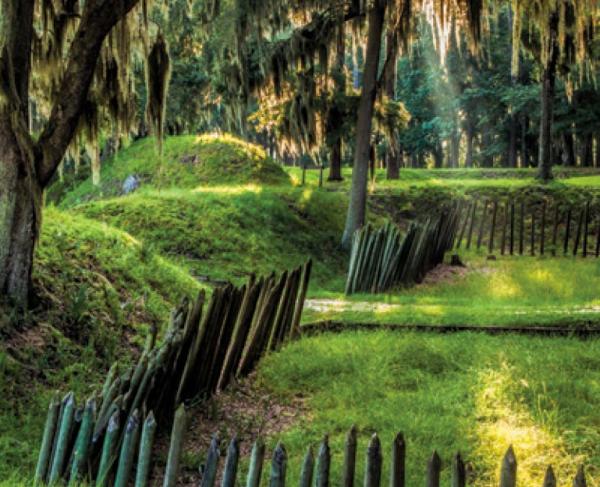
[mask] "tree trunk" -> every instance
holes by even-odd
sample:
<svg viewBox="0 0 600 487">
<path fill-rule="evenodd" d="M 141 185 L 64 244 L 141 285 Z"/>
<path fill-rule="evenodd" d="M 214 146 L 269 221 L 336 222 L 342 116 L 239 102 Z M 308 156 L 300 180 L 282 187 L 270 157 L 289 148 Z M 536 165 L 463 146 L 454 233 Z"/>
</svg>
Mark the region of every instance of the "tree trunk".
<svg viewBox="0 0 600 487">
<path fill-rule="evenodd" d="M 468 123 L 466 129 L 466 150 L 465 163 L 465 167 L 469 168 L 473 168 L 473 147 L 474 131 L 471 123 Z"/>
<path fill-rule="evenodd" d="M 581 167 L 593 167 L 593 134 L 587 133 L 582 136 L 581 149 Z"/>
<path fill-rule="evenodd" d="M 0 130 L 0 145 L 3 149 L 0 158 L 0 294 L 21 305 L 26 305 L 29 295 L 34 248 L 40 221 L 42 191 L 32 170 L 34 160 L 25 160 L 14 135 L 6 123 L 2 123 Z"/>
<path fill-rule="evenodd" d="M 489 149 L 493 143 L 493 138 L 492 131 L 490 127 L 486 127 L 482 135 L 482 141 L 484 148 L 485 154 L 483 154 L 482 166 L 488 168 L 492 168 L 494 164 L 494 159 L 493 155 L 489 151 Z"/>
<path fill-rule="evenodd" d="M 395 180 L 399 179 L 400 172 L 400 168 L 402 164 L 403 155 L 401 146 L 397 149 L 397 154 L 391 151 L 386 154 L 387 160 L 387 165 L 386 163 L 387 171 L 386 176 L 388 180 Z"/>
<path fill-rule="evenodd" d="M 331 154 L 330 159 L 330 166 L 329 170 L 328 181 L 343 181 L 342 170 L 342 142 L 340 138 L 335 142 L 332 146 L 330 150 Z"/>
<path fill-rule="evenodd" d="M 414 168 L 418 168 L 419 166 L 419 164 L 416 152 L 412 151 L 414 152 L 410 153 L 411 167 Z"/>
<path fill-rule="evenodd" d="M 334 80 L 334 94 L 331 101 L 331 105 L 328 116 L 328 130 L 334 132 L 330 137 L 330 166 L 329 170 L 328 181 L 342 181 L 342 139 L 339 127 L 341 117 L 337 108 L 336 103 L 338 96 L 344 94 L 346 82 L 344 73 L 345 53 L 345 30 L 342 23 L 339 29 L 338 34 L 336 50 L 336 60 L 332 75 Z"/>
<path fill-rule="evenodd" d="M 595 167 L 600 167 L 600 133 L 597 133 L 595 137 Z"/>
<path fill-rule="evenodd" d="M 508 155 L 507 159 L 508 167 L 513 168 L 517 168 L 517 141 L 518 123 L 518 119 L 517 114 L 511 113 L 510 117 L 509 138 Z"/>
<path fill-rule="evenodd" d="M 547 53 L 547 59 L 542 71 L 541 110 L 539 147 L 538 162 L 538 178 L 544 181 L 552 180 L 552 130 L 555 89 L 556 68 L 558 57 L 558 22 L 559 18 L 557 12 L 553 12 L 549 22 L 549 27 Z"/>
<path fill-rule="evenodd" d="M 385 15 L 386 5 L 385 0 L 376 0 L 369 10 L 368 17 L 368 35 L 365 64 L 363 76 L 363 86 L 359 104 L 356 134 L 356 145 L 349 204 L 346 222 L 342 240 L 342 248 L 350 249 L 354 232 L 362 227 L 365 221 L 369 160 L 373 110 L 377 91 L 377 74 L 379 63 L 382 33 Z"/>
<path fill-rule="evenodd" d="M 398 45 L 396 36 L 394 31 L 391 28 L 386 37 L 386 50 L 387 52 L 383 75 L 383 82 L 386 96 L 392 100 L 396 99 L 397 64 L 398 58 Z M 386 174 L 387 179 L 392 180 L 399 178 L 399 163 L 400 151 L 397 144 L 388 143 L 388 145 L 385 156 Z"/>
<path fill-rule="evenodd" d="M 460 139 L 460 133 L 457 125 L 454 131 L 450 140 L 450 151 L 449 166 L 452 168 L 459 168 Z"/>
<path fill-rule="evenodd" d="M 98 2 L 86 2 L 81 15 L 81 19 L 65 57 L 67 61 L 56 94 L 57 101 L 53 106 L 44 129 L 35 141 L 30 133 L 29 87 L 31 76 L 32 44 L 34 33 L 34 0 L 0 0 L 0 8 L 3 18 L 0 60 L 3 100 L 0 107 L 0 296 L 26 306 L 29 299 L 34 249 L 40 227 L 43 188 L 48 184 L 62 160 L 75 132 L 89 92 L 103 41 L 115 24 L 131 10 L 139 0 L 118 0 Z"/>
<path fill-rule="evenodd" d="M 562 161 L 563 159 L 563 164 L 570 167 L 574 167 L 576 165 L 576 161 L 574 143 L 574 137 L 572 132 L 568 131 L 563 133 L 563 154 Z"/>
<path fill-rule="evenodd" d="M 442 146 L 440 142 L 438 142 L 435 147 L 433 151 L 434 162 L 435 168 L 442 168 L 443 166 L 444 155 Z"/>
<path fill-rule="evenodd" d="M 521 162 L 520 167 L 523 168 L 529 167 L 529 155 L 527 139 L 528 138 L 529 122 L 529 118 L 524 113 L 521 119 Z"/>
</svg>

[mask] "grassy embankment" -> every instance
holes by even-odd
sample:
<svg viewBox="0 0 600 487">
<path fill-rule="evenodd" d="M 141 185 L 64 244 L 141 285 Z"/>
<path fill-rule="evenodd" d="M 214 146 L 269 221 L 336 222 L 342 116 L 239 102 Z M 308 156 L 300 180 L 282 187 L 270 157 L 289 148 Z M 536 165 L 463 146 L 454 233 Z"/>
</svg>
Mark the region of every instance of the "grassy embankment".
<svg viewBox="0 0 600 487">
<path fill-rule="evenodd" d="M 36 268 L 36 286 L 43 300 L 37 315 L 28 322 L 34 327 L 12 322 L 3 326 L 5 336 L 0 357 L 3 389 L 0 478 L 31 471 L 49 391 L 69 388 L 88 394 L 111 359 L 134 346 L 148 326 L 166 322 L 169 308 L 184 294 L 197 292 L 198 282 L 189 276 L 242 280 L 250 271 L 266 272 L 295 265 L 310 256 L 316 262 L 310 297 L 341 300 L 346 259 L 336 246 L 344 221 L 346 197 L 341 191 L 326 191 L 341 185 L 327 184 L 325 190 L 319 190 L 312 172 L 305 187 L 298 187 L 293 169 L 291 180 L 256 148 L 224 138 L 181 137 L 168 139 L 162 163 L 157 163 L 151 140 L 138 141 L 103 166 L 102 185 L 94 189 L 88 180 L 65 194 L 58 210 L 47 210 Z M 508 324 L 520 319 L 522 307 L 531 310 L 556 300 L 560 307 L 547 314 L 549 322 L 578 315 L 572 309 L 593 306 L 592 291 L 598 281 L 595 264 L 574 259 L 509 259 L 488 264 L 481 256 L 465 256 L 477 269 L 456 281 L 435 283 L 388 297 L 353 297 L 351 301 L 387 300 L 404 304 L 390 312 L 342 311 L 344 319 L 411 322 L 417 318 L 435 323 L 464 321 L 480 316 L 479 324 Z M 522 191 L 524 178 L 477 181 L 463 173 L 454 188 L 441 187 L 422 173 L 405 171 L 405 180 L 388 184 L 400 216 L 416 214 L 452 194 L 473 191 Z M 142 178 L 142 187 L 133 195 L 118 198 L 122 181 L 132 173 Z M 370 210 L 371 221 L 381 221 L 388 212 L 389 202 L 374 202 Z M 590 175 L 562 181 L 556 190 L 576 198 L 583 190 L 569 191 L 561 183 L 589 180 L 591 186 L 598 184 Z M 549 275 L 553 283 L 551 296 L 539 286 Z M 307 313 L 305 320 L 319 318 L 313 313 Z M 500 293 L 489 283 L 498 281 Z"/>
<path fill-rule="evenodd" d="M 341 183 L 325 183 L 324 190 L 317 187 L 317 171 L 309 171 L 305 188 L 298 186 L 298 168 L 289 168 L 292 184 L 271 166 L 263 183 L 253 170 L 235 168 L 232 174 L 221 167 L 209 185 L 203 162 L 207 153 L 210 168 L 216 165 L 216 153 L 221 154 L 221 166 L 234 168 L 250 145 L 227 146 L 219 140 L 180 137 L 167 140 L 164 163 L 172 175 L 163 180 L 163 189 L 156 189 L 151 164 L 153 147 L 148 141 L 136 142 L 103 169 L 103 189 L 110 195 L 117 182 L 131 173 L 141 175 L 146 184 L 133 196 L 101 198 L 84 185 L 75 189 L 61 205 L 67 207 L 78 201 L 90 201 L 75 207 L 74 211 L 123 229 L 200 277 L 241 280 L 251 271 L 266 273 L 274 269 L 294 266 L 309 256 L 316 260 L 315 273 L 309 296 L 313 300 L 304 321 L 328 319 L 405 324 L 469 324 L 480 325 L 551 324 L 581 324 L 598 319 L 597 299 L 592 290 L 600 283 L 600 270 L 594 259 L 507 257 L 494 262 L 485 261 L 485 252 L 461 252 L 470 269 L 468 273 L 385 296 L 360 295 L 346 298 L 342 295 L 346 262 L 337 245 L 343 224 L 346 197 L 343 191 L 329 191 L 349 186 L 350 175 Z M 423 214 L 452 197 L 467 195 L 507 197 L 527 195 L 532 200 L 545 196 L 580 205 L 586 197 L 594 198 L 600 190 L 598 178 L 587 171 L 565 171 L 564 177 L 546 188 L 534 182 L 531 170 L 432 170 L 403 170 L 399 181 L 380 181 L 374 186 L 370 215 L 371 221 L 380 222 L 390 214 L 401 220 Z M 197 153 L 199 158 L 195 165 L 186 163 Z M 249 160 L 258 160 L 254 151 Z"/>
</svg>

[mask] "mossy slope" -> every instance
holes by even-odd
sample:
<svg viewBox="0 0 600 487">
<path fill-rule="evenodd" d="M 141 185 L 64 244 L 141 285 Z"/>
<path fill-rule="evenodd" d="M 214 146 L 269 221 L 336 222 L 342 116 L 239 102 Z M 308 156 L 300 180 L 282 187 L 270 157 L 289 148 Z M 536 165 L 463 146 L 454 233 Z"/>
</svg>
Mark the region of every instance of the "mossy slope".
<svg viewBox="0 0 600 487">
<path fill-rule="evenodd" d="M 186 273 L 148 249 L 126 233 L 79 216 L 47 209 L 37 253 L 33 279 L 39 302 L 34 310 L 24 317 L 18 318 L 0 307 L 0 329 L 3 339 L 0 343 L 0 456 L 0 479 L 29 474 L 33 468 L 47 405 L 52 390 L 76 390 L 80 399 L 98 385 L 110 362 L 117 358 L 127 361 L 131 356 L 133 347 L 141 341 L 150 325 L 160 327 L 167 322 L 171 310 L 183 296 L 195 294 L 199 288 L 198 283 Z"/>
<path fill-rule="evenodd" d="M 91 202 L 75 209 L 87 217 L 97 219 L 125 230 L 159 251 L 180 262 L 198 276 L 207 275 L 214 279 L 241 280 L 253 272 L 264 274 L 298 265 L 311 257 L 315 262 L 314 282 L 322 282 L 340 278 L 345 268 L 345 255 L 339 248 L 339 237 L 342 233 L 345 202 L 343 195 L 325 192 L 290 188 L 284 190 L 253 186 L 230 186 L 191 191 L 147 192 L 120 198 Z"/>
<path fill-rule="evenodd" d="M 266 155 L 262 148 L 229 135 L 204 134 L 199 136 L 191 135 L 169 137 L 165 140 L 162 158 L 157 155 L 155 142 L 153 138 L 142 139 L 121 150 L 116 156 L 103 164 L 100 185 L 96 187 L 92 185 L 91 179 L 87 179 L 65 195 L 60 205 L 67 207 L 81 202 L 100 197 L 108 197 L 121 194 L 123 183 L 130 175 L 140 178 L 142 188 L 148 186 L 159 188 L 194 188 L 201 185 L 228 184 L 289 184 L 289 177 L 279 165 Z"/>
</svg>

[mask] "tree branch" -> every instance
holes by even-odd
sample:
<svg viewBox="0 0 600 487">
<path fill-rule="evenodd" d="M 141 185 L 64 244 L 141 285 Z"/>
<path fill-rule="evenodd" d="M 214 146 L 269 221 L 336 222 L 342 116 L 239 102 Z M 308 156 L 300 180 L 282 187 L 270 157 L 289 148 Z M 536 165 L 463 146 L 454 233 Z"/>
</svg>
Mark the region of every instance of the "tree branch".
<svg viewBox="0 0 600 487">
<path fill-rule="evenodd" d="M 103 42 L 113 27 L 137 4 L 140 0 L 87 0 L 81 20 L 74 38 L 69 49 L 67 67 L 59 88 L 57 98 L 46 126 L 40 137 L 35 149 L 36 155 L 37 174 L 40 184 L 45 187 L 56 170 L 72 140 L 88 95 Z"/>
</svg>

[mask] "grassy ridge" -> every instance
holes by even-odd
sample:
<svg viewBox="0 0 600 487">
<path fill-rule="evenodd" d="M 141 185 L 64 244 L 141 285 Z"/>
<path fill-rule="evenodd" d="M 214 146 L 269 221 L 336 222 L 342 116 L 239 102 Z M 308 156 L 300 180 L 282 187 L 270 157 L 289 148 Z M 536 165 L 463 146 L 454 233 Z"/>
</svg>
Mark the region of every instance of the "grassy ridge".
<svg viewBox="0 0 600 487">
<path fill-rule="evenodd" d="M 240 280 L 246 278 L 251 271 L 263 274 L 296 266 L 311 258 L 315 259 L 315 279 L 320 286 L 332 280 L 340 280 L 345 264 L 345 255 L 338 249 L 339 237 L 343 229 L 345 202 L 342 195 L 309 189 L 293 188 L 282 189 L 251 185 L 205 187 L 192 191 L 179 190 L 143 192 L 127 197 L 92 202 L 76 208 L 76 212 L 126 230 L 149 246 L 174 259 L 197 275 L 208 275 L 212 278 Z"/>
<path fill-rule="evenodd" d="M 158 157 L 154 138 L 147 138 L 134 142 L 128 147 L 120 151 L 112 158 L 104 162 L 102 166 L 100 186 L 94 186 L 90 177 L 67 191 L 58 183 L 51 189 L 54 199 L 62 197 L 60 202 L 62 207 L 69 207 L 75 204 L 93 199 L 121 194 L 122 185 L 128 176 L 135 175 L 140 179 L 142 185 L 157 188 L 192 188 L 205 184 L 248 184 L 252 183 L 289 185 L 289 178 L 279 165 L 267 156 L 262 148 L 229 135 L 206 134 L 198 136 L 192 135 L 167 137 L 164 144 L 162 157 Z"/>
<path fill-rule="evenodd" d="M 541 485 L 546 466 L 553 463 L 561 485 L 573 478 L 578 463 L 586 463 L 589 485 L 596 485 L 600 479 L 597 405 L 600 400 L 600 341 L 530 338 L 515 336 L 492 337 L 467 333 L 441 336 L 386 332 L 363 332 L 305 338 L 266 358 L 260 366 L 258 380 L 284 400 L 303 397 L 309 409 L 308 414 L 281 437 L 292 457 L 288 468 L 290 484 L 297 483 L 302 455 L 309 444 L 317 445 L 323 434 L 329 433 L 332 447 L 332 485 L 340 484 L 344 434 L 355 423 L 360 432 L 358 479 L 362 479 L 365 445 L 373 431 L 380 434 L 384 448 L 385 480 L 389 476 L 388 465 L 392 438 L 396 432 L 403 431 L 407 441 L 408 485 L 423 485 L 426 462 L 435 448 L 443 458 L 442 484 L 450 485 L 450 458 L 458 449 L 471 464 L 469 485 L 480 486 L 498 485 L 499 461 L 510 444 L 514 446 L 519 462 L 519 485 Z"/>
</svg>

